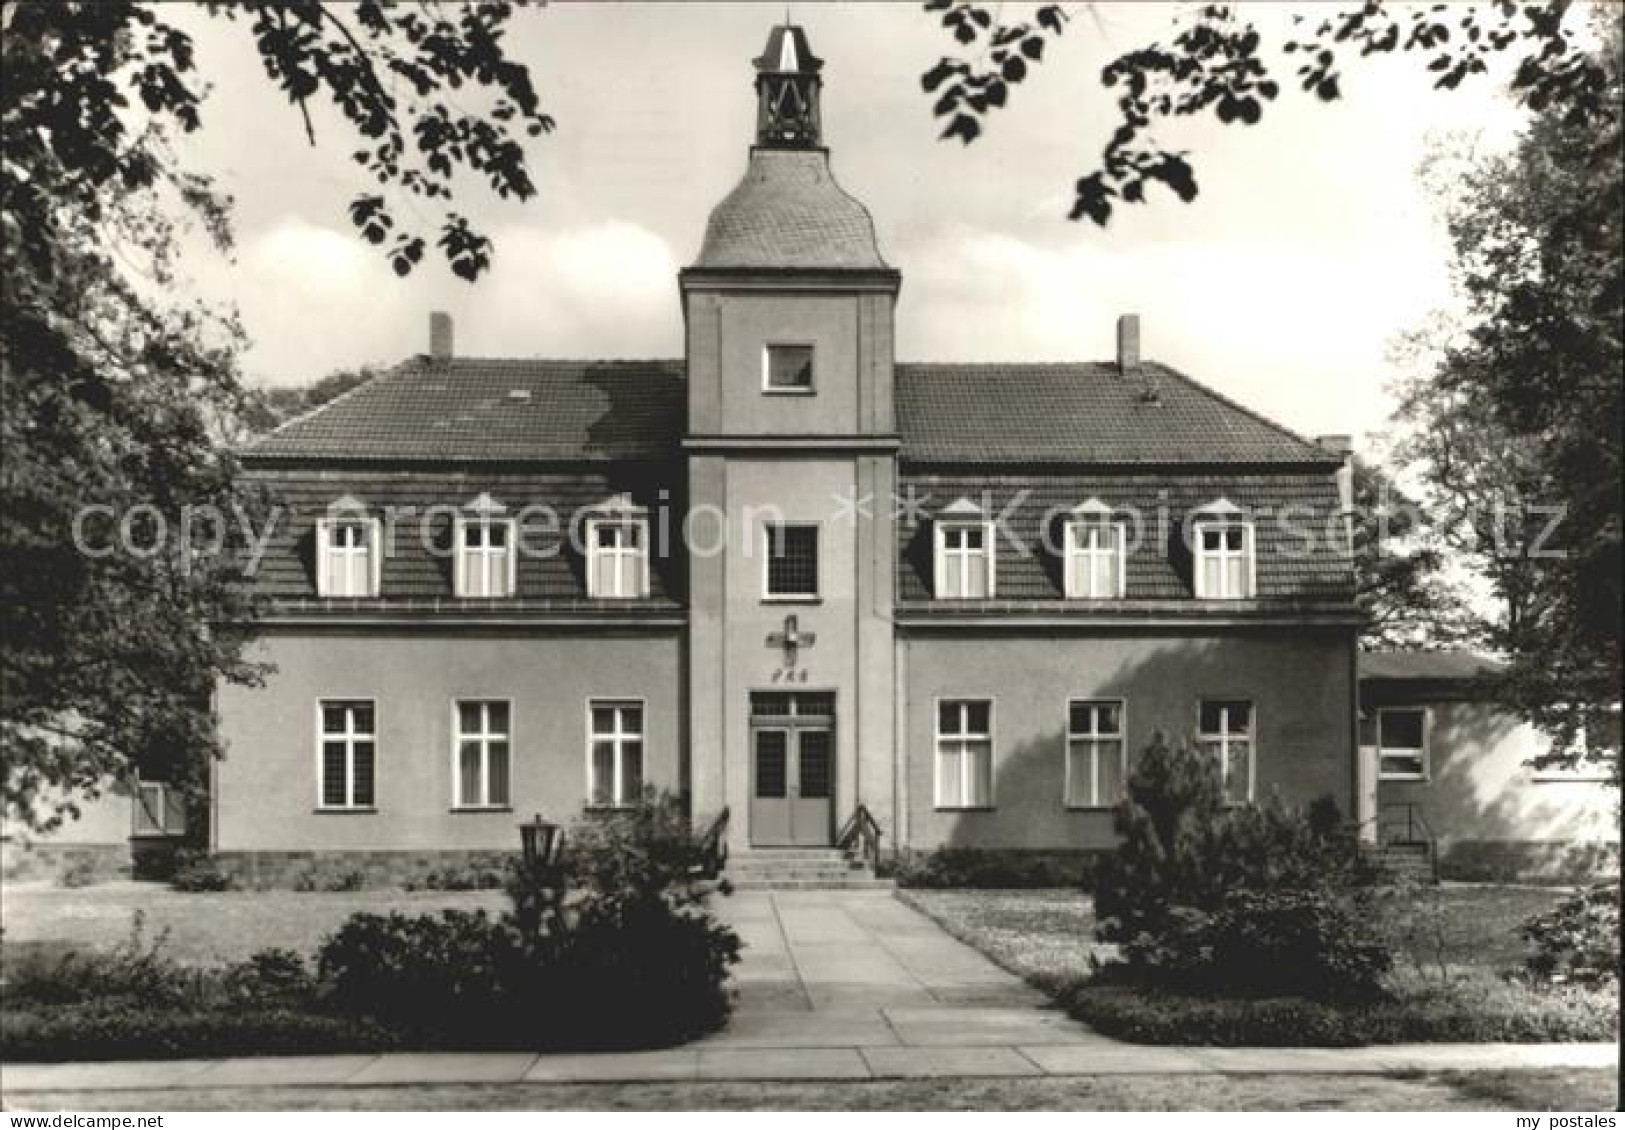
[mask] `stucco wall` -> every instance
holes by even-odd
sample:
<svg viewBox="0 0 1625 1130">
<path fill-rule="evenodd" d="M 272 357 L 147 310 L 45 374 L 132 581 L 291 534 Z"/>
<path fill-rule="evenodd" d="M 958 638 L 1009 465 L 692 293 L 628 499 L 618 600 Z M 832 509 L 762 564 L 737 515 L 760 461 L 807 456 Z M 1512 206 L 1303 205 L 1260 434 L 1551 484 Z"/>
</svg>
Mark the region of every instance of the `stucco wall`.
<svg viewBox="0 0 1625 1130">
<path fill-rule="evenodd" d="M 594 698 L 645 699 L 644 780 L 676 790 L 680 784 L 682 643 L 678 631 L 544 631 L 457 633 L 417 624 L 405 632 L 272 631 L 255 648 L 278 667 L 264 688 L 223 687 L 218 698 L 228 755 L 216 768 L 214 846 L 220 851 L 464 849 L 514 849 L 518 843 L 516 824 L 538 811 L 557 821 L 579 813 L 587 795 L 587 699 Z M 316 702 L 324 697 L 376 699 L 378 736 L 376 813 L 317 812 Z M 451 703 L 460 697 L 512 700 L 511 812 L 452 812 Z"/>
<path fill-rule="evenodd" d="M 1378 797 L 1380 807 L 1415 804 L 1439 843 L 1441 867 L 1463 877 L 1508 872 L 1533 875 L 1572 871 L 1567 856 L 1574 855 L 1577 864 L 1598 856 L 1592 846 L 1619 843 L 1618 792 L 1601 781 L 1542 779 L 1527 762 L 1547 748 L 1547 740 L 1533 727 L 1487 703 L 1458 701 L 1419 702 L 1405 695 L 1373 697 L 1372 705 L 1425 705 L 1430 712 L 1428 780 L 1422 781 L 1379 780 Z"/>
<path fill-rule="evenodd" d="M 1276 789 L 1287 803 L 1304 803 L 1329 794 L 1346 814 L 1352 812 L 1353 763 L 1351 641 L 1347 629 L 1256 629 L 1052 633 L 1046 638 L 941 631 L 911 636 L 902 645 L 906 700 L 903 736 L 906 752 L 907 817 L 906 846 L 1053 849 L 1102 849 L 1115 843 L 1109 810 L 1067 810 L 1063 790 L 1067 699 L 1072 698 L 1123 698 L 1129 755 L 1148 744 L 1158 728 L 1180 737 L 1195 731 L 1198 698 L 1249 698 L 1255 703 L 1257 797 Z M 990 811 L 937 810 L 934 803 L 934 701 L 939 698 L 992 698 L 994 702 L 994 808 Z"/>
</svg>

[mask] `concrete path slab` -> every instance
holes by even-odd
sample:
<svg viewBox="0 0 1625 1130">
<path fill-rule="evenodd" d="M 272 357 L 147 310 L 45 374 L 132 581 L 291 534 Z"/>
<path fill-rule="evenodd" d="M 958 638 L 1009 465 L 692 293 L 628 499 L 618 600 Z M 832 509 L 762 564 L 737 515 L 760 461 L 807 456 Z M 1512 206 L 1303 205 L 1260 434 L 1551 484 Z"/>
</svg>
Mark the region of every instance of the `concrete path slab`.
<svg viewBox="0 0 1625 1130">
<path fill-rule="evenodd" d="M 871 1072 L 857 1048 L 745 1048 L 701 1047 L 699 1054 L 699 1078 L 709 1080 L 830 1080 L 871 1078 Z"/>
<path fill-rule="evenodd" d="M 792 1048 L 845 1046 L 852 1047 L 896 1046 L 901 1042 L 895 1030 L 877 1010 L 823 1011 L 741 1011 L 734 1016 L 726 1030 L 703 1041 L 705 1047 L 767 1047 Z"/>
<path fill-rule="evenodd" d="M 1075 1043 L 1099 1043 L 1103 1038 L 1060 1012 L 1031 1009 L 987 1008 L 893 1008 L 883 1010 L 903 1044 L 914 1046 L 1006 1046 Z"/>
<path fill-rule="evenodd" d="M 91 1090 L 126 1089 L 159 1089 L 182 1085 L 187 1079 L 220 1065 L 220 1060 L 179 1059 L 162 1061 L 116 1062 L 99 1062 L 76 1064 L 6 1064 L 0 1067 L 0 1092 L 50 1089 L 62 1078 L 71 1078 L 75 1087 Z"/>
<path fill-rule="evenodd" d="M 529 1070 L 539 1057 L 536 1053 L 393 1053 L 383 1055 L 345 1080 L 348 1085 L 368 1085 L 414 1083 L 438 1084 L 449 1083 L 507 1083 L 523 1081 Z"/>
<path fill-rule="evenodd" d="M 1022 1046 L 1018 1050 L 1048 1074 L 1057 1076 L 1135 1074 L 1218 1074 L 1217 1070 L 1191 1054 L 1192 1049 L 1165 1048 L 1123 1044 L 1098 1037 L 1097 1042 L 1063 1045 Z"/>
<path fill-rule="evenodd" d="M 526 1083 L 594 1081 L 603 1082 L 652 1081 L 690 1081 L 699 1077 L 699 1051 L 692 1047 L 642 1052 L 587 1054 L 557 1054 L 539 1056 L 523 1078 Z"/>
<path fill-rule="evenodd" d="M 1011 1047 L 892 1047 L 863 1049 L 862 1054 L 876 1077 L 949 1078 L 995 1076 L 1036 1076 L 1044 1073 L 1032 1060 Z"/>
<path fill-rule="evenodd" d="M 379 1058 L 371 1053 L 345 1055 L 235 1058 L 224 1060 L 205 1072 L 187 1077 L 182 1083 L 187 1086 L 266 1086 L 339 1084 L 345 1082 Z"/>
</svg>

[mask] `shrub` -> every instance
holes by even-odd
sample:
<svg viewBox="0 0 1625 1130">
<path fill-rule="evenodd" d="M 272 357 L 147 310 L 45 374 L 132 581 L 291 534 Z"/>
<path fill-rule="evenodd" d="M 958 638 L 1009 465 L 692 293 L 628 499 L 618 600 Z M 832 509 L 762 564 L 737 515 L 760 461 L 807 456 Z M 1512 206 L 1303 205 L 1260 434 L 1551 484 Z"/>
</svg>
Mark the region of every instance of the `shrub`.
<svg viewBox="0 0 1625 1130">
<path fill-rule="evenodd" d="M 94 884 L 100 880 L 99 870 L 94 859 L 82 856 L 75 858 L 64 867 L 57 877 L 59 885 L 66 888 L 80 888 Z"/>
<path fill-rule="evenodd" d="M 1524 964 L 1527 977 L 1550 984 L 1609 985 L 1618 980 L 1620 955 L 1620 886 L 1618 881 L 1582 889 L 1566 897 L 1550 912 L 1530 918 L 1521 931 L 1530 951 Z"/>
<path fill-rule="evenodd" d="M 1120 946 L 1126 973 L 1147 984 L 1255 996 L 1289 993 L 1327 999 L 1370 999 L 1393 962 L 1385 944 L 1373 931 L 1369 895 L 1372 873 L 1330 804 L 1318 802 L 1306 816 L 1274 803 L 1226 808 L 1216 764 L 1207 755 L 1167 745 L 1159 735 L 1138 759 L 1114 821 L 1122 842 L 1096 868 L 1097 937 Z"/>
<path fill-rule="evenodd" d="M 206 853 L 190 849 L 176 853 L 174 869 L 169 878 L 169 885 L 177 891 L 197 893 L 236 890 L 237 884 L 235 876 L 221 869 L 218 863 Z"/>
<path fill-rule="evenodd" d="M 311 974 L 302 955 L 290 950 L 279 948 L 267 948 L 257 952 L 245 961 L 228 966 L 221 975 L 221 986 L 225 999 L 233 1005 L 264 1009 L 292 1009 L 311 1006 L 318 998 L 318 986 Z"/>
<path fill-rule="evenodd" d="M 923 853 L 910 852 L 899 855 L 890 872 L 901 887 L 937 889 L 1031 889 L 1091 886 L 1095 853 L 1053 853 L 944 847 Z"/>
<path fill-rule="evenodd" d="M 408 916 L 397 912 L 384 916 L 367 913 L 354 914 L 319 947 L 318 975 L 330 988 L 332 1005 L 344 1011 L 367 1016 L 409 1032 L 474 1030 L 482 1021 L 499 1022 L 513 995 L 519 941 L 511 929 L 480 911 L 446 910 L 437 915 Z"/>
<path fill-rule="evenodd" d="M 408 880 L 405 885 L 407 890 L 434 890 L 457 891 L 500 889 L 506 885 L 509 873 L 508 859 L 502 856 L 492 856 L 470 861 L 464 864 L 432 868 Z"/>
<path fill-rule="evenodd" d="M 348 892 L 362 890 L 367 884 L 367 873 L 359 867 L 314 863 L 295 876 L 291 887 L 296 891 L 309 892 Z"/>
<path fill-rule="evenodd" d="M 477 912 L 447 911 L 433 916 L 355 914 L 321 946 L 317 963 L 334 1007 L 374 1018 L 416 1039 L 470 1046 L 632 1047 L 671 1043 L 713 1029 L 724 1021 L 731 1005 L 725 988 L 729 965 L 738 960 L 739 938 L 711 917 L 696 867 L 704 853 L 677 801 L 652 794 L 633 810 L 593 816 L 571 827 L 558 861 L 515 861 L 507 887 L 513 908 L 499 920 Z"/>
<path fill-rule="evenodd" d="M 163 952 L 169 938 L 167 929 L 149 942 L 146 937 L 143 912 L 135 912 L 129 937 L 109 951 L 73 950 L 61 955 L 32 955 L 9 965 L 6 971 L 6 1005 L 20 1004 L 54 1006 L 93 1002 L 119 1002 L 124 1005 L 165 1007 L 197 1003 L 207 996 L 209 974 L 183 967 Z"/>
<path fill-rule="evenodd" d="M 370 1020 L 300 1011 L 191 1008 L 151 1009 L 110 1002 L 89 1002 L 66 1006 L 0 1010 L 0 1041 L 10 1062 L 137 1058 L 214 1057 L 247 1054 L 313 1054 L 352 1051 L 382 1051 L 399 1046 L 401 1038 Z"/>
</svg>

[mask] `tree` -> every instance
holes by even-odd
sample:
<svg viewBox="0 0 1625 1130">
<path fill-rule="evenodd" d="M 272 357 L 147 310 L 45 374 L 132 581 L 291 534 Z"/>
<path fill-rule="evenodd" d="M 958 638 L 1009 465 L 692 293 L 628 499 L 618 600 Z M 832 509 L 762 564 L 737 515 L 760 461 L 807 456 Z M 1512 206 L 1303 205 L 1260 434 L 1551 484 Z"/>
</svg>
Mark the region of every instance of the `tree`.
<svg viewBox="0 0 1625 1130">
<path fill-rule="evenodd" d="M 1466 309 L 1463 330 L 1439 347 L 1436 364 L 1407 382 L 1401 418 L 1409 430 L 1402 450 L 1420 470 L 1435 500 L 1471 515 L 1463 535 L 1502 606 L 1490 639 L 1511 661 L 1496 691 L 1555 739 L 1545 763 L 1603 760 L 1618 774 L 1621 598 L 1621 370 L 1625 367 L 1621 208 L 1625 206 L 1625 177 L 1622 173 L 1622 25 L 1618 8 L 1602 19 L 1597 63 L 1607 75 L 1606 110 L 1580 123 L 1554 107 L 1537 114 L 1514 150 L 1482 159 L 1453 181 L 1459 194 L 1446 209 L 1456 276 Z"/>
<path fill-rule="evenodd" d="M 1519 102 L 1534 111 L 1552 110 L 1579 129 L 1608 112 L 1608 80 L 1597 60 L 1577 48 L 1566 20 L 1572 0 L 1498 0 L 1484 5 L 1415 5 L 1399 16 L 1375 0 L 1365 0 L 1321 17 L 1293 16 L 1294 32 L 1277 45 L 1267 41 L 1267 31 L 1228 4 L 1190 5 L 1176 14 L 1168 43 L 1154 42 L 1121 54 L 1102 70 L 1101 85 L 1116 92 L 1117 127 L 1102 153 L 1099 166 L 1077 179 L 1070 217 L 1106 225 L 1118 203 L 1143 203 L 1147 187 L 1159 183 L 1188 203 L 1200 190 L 1189 152 L 1163 149 L 1154 138 L 1159 121 L 1209 115 L 1223 124 L 1255 124 L 1282 93 L 1293 89 L 1327 103 L 1341 98 L 1345 54 L 1413 53 L 1425 57 L 1438 89 L 1453 89 L 1471 76 L 1485 74 L 1489 55 L 1511 52 L 1517 61 L 1510 89 Z M 967 56 L 946 56 L 921 76 L 925 93 L 935 96 L 934 115 L 946 121 L 942 136 L 971 144 L 985 131 L 989 115 L 1009 104 L 1012 90 L 1052 53 L 1049 48 L 1061 37 L 1070 17 L 1059 3 L 1039 6 L 1029 19 L 1004 20 L 1002 8 L 959 0 L 924 0 Z M 1277 75 L 1296 63 L 1292 79 Z"/>
<path fill-rule="evenodd" d="M 364 365 L 359 368 L 336 370 L 308 385 L 282 386 L 259 390 L 253 397 L 253 402 L 245 414 L 245 426 L 256 434 L 267 432 L 295 417 L 312 411 L 356 387 L 380 375 L 381 369 L 372 365 Z"/>
<path fill-rule="evenodd" d="M 1433 536 L 1421 506 L 1398 486 L 1379 465 L 1356 458 L 1353 471 L 1354 553 L 1357 599 L 1366 617 L 1361 642 L 1366 648 L 1433 647 L 1460 645 L 1482 635 L 1465 602 L 1444 575 L 1444 546 Z"/>
<path fill-rule="evenodd" d="M 0 799 L 13 817 L 47 826 L 74 808 L 75 798 L 142 773 L 197 790 L 220 743 L 208 703 L 220 680 L 251 682 L 263 672 L 246 658 L 243 631 L 253 611 L 240 584 L 249 560 L 235 552 L 262 523 L 267 501 L 240 485 L 229 444 L 241 436 L 251 404 L 237 377 L 240 330 L 232 313 L 174 296 L 174 249 L 183 226 L 201 229 L 224 251 L 231 242 L 230 202 L 210 181 L 187 169 L 176 138 L 203 127 L 205 106 L 192 39 L 166 17 L 176 9 L 110 0 L 96 3 L 12 3 L 3 8 L 4 101 L 0 132 L 4 321 L 0 334 L 0 637 L 0 747 L 5 763 Z M 472 172 L 500 196 L 534 193 L 516 133 L 550 129 L 524 67 L 504 56 L 501 40 L 513 5 L 470 3 L 436 8 L 290 1 L 206 5 L 199 10 L 250 35 L 270 82 L 313 131 L 310 105 L 325 100 L 361 141 L 353 156 L 372 185 L 350 204 L 351 221 L 404 275 L 422 260 L 427 236 L 398 221 L 391 195 L 442 206 L 436 241 L 450 270 L 471 281 L 489 265 L 490 244 L 451 208 L 454 178 Z M 483 94 L 483 110 L 461 108 Z"/>
</svg>

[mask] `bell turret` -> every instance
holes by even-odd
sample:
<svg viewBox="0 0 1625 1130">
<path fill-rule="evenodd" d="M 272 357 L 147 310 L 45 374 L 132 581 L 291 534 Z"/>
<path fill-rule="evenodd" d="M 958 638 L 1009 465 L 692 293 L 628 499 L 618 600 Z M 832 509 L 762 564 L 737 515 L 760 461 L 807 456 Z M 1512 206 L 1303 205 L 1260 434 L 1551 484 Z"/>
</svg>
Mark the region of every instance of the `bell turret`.
<svg viewBox="0 0 1625 1130">
<path fill-rule="evenodd" d="M 758 101 L 757 145 L 768 148 L 818 148 L 821 144 L 820 96 L 822 60 L 812 54 L 803 28 L 788 23 L 771 29 L 763 54 L 754 60 Z"/>
</svg>

